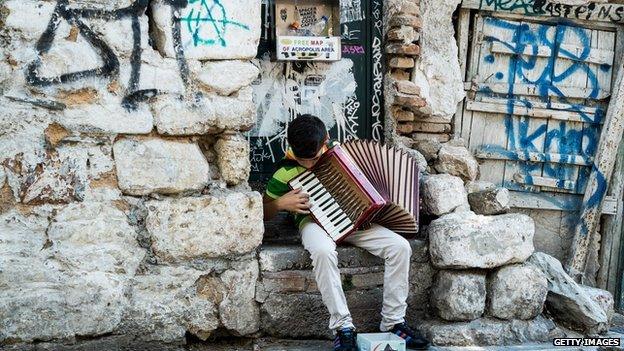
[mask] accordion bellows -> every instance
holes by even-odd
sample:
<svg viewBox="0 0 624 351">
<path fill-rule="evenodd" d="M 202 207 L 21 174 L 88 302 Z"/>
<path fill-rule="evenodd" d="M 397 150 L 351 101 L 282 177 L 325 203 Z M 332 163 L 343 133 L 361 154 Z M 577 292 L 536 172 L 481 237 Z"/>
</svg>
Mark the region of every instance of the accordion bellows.
<svg viewBox="0 0 624 351">
<path fill-rule="evenodd" d="M 289 186 L 294 189 L 299 188 L 310 195 L 311 216 L 337 243 L 353 232 L 374 222 L 405 236 L 414 236 L 418 230 L 418 206 L 419 202 L 418 187 L 418 168 L 416 160 L 406 151 L 371 141 L 355 140 L 334 147 L 325 153 L 313 168 L 302 173 L 289 182 Z"/>
</svg>

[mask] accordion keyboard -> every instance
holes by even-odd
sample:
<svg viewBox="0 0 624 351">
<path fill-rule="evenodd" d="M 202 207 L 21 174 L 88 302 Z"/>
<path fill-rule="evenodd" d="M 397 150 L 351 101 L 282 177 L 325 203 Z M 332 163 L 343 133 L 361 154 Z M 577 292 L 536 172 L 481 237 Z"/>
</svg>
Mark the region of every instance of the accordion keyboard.
<svg viewBox="0 0 624 351">
<path fill-rule="evenodd" d="M 355 222 L 368 205 L 356 192 L 356 190 L 352 184 L 348 184 L 340 174 L 338 169 L 331 166 L 330 161 L 326 167 L 320 167 L 313 172 L 307 171 L 299 177 L 290 183 L 293 188 L 300 188 L 310 196 L 310 210 L 312 214 L 320 224 L 334 240 L 343 236 L 354 229 Z"/>
</svg>

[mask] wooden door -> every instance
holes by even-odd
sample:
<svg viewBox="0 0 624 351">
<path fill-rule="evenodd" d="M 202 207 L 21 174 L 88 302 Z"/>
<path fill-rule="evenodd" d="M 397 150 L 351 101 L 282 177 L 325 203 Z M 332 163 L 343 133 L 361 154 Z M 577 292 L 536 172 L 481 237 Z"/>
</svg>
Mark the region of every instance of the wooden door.
<svg viewBox="0 0 624 351">
<path fill-rule="evenodd" d="M 586 186 L 611 89 L 616 38 L 616 31 L 605 27 L 598 29 L 587 28 L 569 23 L 554 22 L 517 16 L 504 18 L 491 14 L 483 16 L 477 13 L 474 17 L 473 40 L 470 46 L 470 58 L 467 64 L 466 87 L 468 96 L 459 115 L 462 136 L 482 163 L 480 178 L 511 189 L 513 204 L 519 207 L 567 210 L 576 209 Z"/>
</svg>

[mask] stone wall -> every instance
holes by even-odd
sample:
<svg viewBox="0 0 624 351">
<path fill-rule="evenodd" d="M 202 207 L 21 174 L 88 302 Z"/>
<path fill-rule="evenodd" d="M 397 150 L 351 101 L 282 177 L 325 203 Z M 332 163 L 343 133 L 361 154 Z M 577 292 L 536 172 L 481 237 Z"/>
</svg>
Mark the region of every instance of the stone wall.
<svg viewBox="0 0 624 351">
<path fill-rule="evenodd" d="M 260 31 L 260 0 L 218 2 L 161 0 L 61 0 L 57 1 L 9 0 L 0 4 L 0 194 L 0 344 L 121 334 L 166 341 L 182 339 L 187 332 L 205 339 L 216 330 L 235 335 L 252 335 L 259 330 L 259 307 L 253 296 L 259 272 L 255 251 L 263 234 L 261 196 L 246 185 L 249 174 L 248 143 L 241 133 L 254 126 L 255 112 L 250 84 L 259 71 L 250 61 L 256 54 Z"/>
</svg>

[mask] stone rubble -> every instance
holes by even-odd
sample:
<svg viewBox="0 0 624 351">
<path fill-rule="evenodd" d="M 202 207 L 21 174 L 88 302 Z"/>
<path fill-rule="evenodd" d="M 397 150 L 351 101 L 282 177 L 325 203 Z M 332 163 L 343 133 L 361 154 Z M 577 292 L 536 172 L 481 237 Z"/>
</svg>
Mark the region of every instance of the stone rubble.
<svg viewBox="0 0 624 351">
<path fill-rule="evenodd" d="M 446 214 L 451 212 L 457 208 L 463 206 L 468 206 L 467 196 L 463 182 L 460 178 L 445 174 L 439 174 L 435 175 L 430 175 L 423 177 L 421 185 L 420 194 L 423 204 L 422 209 L 427 213 L 438 216 Z"/>
<path fill-rule="evenodd" d="M 478 215 L 472 212 L 460 212 L 445 215 L 433 221 L 428 227 L 429 243 L 429 248 L 433 265 L 441 269 L 494 268 L 508 264 L 524 262 L 534 252 L 533 239 L 535 228 L 533 220 L 528 216 L 520 214 L 507 214 L 495 216 L 486 216 Z"/>
<path fill-rule="evenodd" d="M 466 181 L 469 180 L 475 180 L 478 175 L 478 163 L 470 151 L 466 148 L 462 146 L 451 146 L 447 144 L 443 144 L 437 155 L 437 159 L 435 163 L 435 169 L 441 173 L 445 173 L 459 177 Z"/>
<path fill-rule="evenodd" d="M 488 279 L 488 313 L 492 316 L 501 319 L 510 320 L 514 319 L 527 320 L 532 319 L 541 314 L 548 290 L 548 283 L 545 275 L 533 266 L 526 263 L 505 266 L 494 271 Z"/>
<path fill-rule="evenodd" d="M 442 270 L 437 273 L 434 281 L 431 293 L 432 306 L 437 315 L 447 321 L 470 321 L 481 317 L 485 311 L 486 297 L 486 274 L 482 272 Z"/>
<path fill-rule="evenodd" d="M 498 188 L 492 188 L 480 191 L 474 192 L 468 194 L 468 202 L 470 203 L 470 207 L 475 213 L 483 215 L 493 215 L 505 213 L 509 210 L 509 191 L 505 188 L 500 187 Z"/>
<path fill-rule="evenodd" d="M 564 270 L 560 262 L 556 259 L 544 253 L 539 252 L 534 254 L 529 258 L 528 262 L 541 270 L 546 276 L 548 280 L 548 293 L 546 301 L 546 308 L 558 322 L 572 329 L 580 331 L 587 334 L 597 334 L 607 332 L 609 323 L 607 314 L 601 305 L 595 301 L 592 297 L 595 293 L 590 294 L 580 285 L 575 282 Z"/>
</svg>

